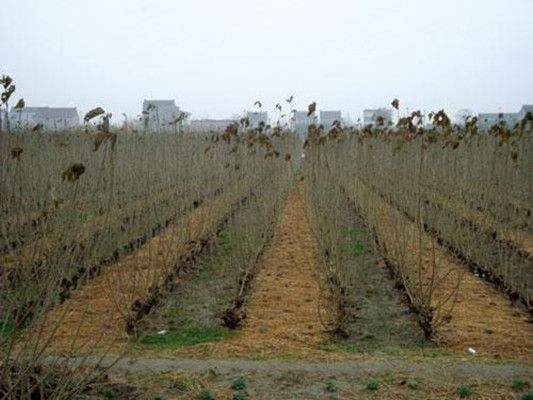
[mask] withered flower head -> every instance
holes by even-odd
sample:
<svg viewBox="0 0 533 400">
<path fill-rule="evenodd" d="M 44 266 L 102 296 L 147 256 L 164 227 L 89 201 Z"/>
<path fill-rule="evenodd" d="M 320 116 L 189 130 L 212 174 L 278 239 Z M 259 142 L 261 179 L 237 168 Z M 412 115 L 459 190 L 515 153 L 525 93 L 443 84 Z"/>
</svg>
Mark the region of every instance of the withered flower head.
<svg viewBox="0 0 533 400">
<path fill-rule="evenodd" d="M 17 159 L 15 160 L 20 161 L 20 156 L 23 151 L 23 149 L 22 148 L 17 146 L 12 149 L 11 150 L 11 155 L 12 159 Z"/>
<path fill-rule="evenodd" d="M 79 163 L 73 163 L 62 173 L 62 177 L 63 181 L 67 180 L 70 182 L 74 182 L 78 180 L 80 176 L 84 173 L 86 168 L 83 164 Z"/>
</svg>

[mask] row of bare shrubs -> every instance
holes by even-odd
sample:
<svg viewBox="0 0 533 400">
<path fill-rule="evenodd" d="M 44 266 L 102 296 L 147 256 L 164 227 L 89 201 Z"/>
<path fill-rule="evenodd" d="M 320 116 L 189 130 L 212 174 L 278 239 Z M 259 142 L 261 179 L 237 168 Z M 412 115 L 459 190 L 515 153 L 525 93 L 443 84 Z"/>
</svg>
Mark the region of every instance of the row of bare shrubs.
<svg viewBox="0 0 533 400">
<path fill-rule="evenodd" d="M 287 195 L 293 184 L 295 171 L 299 165 L 299 155 L 301 143 L 295 141 L 291 150 L 291 158 L 285 161 L 286 167 L 276 167 L 277 171 L 272 171 L 264 183 L 255 187 L 252 194 L 238 212 L 227 225 L 226 232 L 231 245 L 228 256 L 234 268 L 237 289 L 231 304 L 229 304 L 222 317 L 224 324 L 232 329 L 241 325 L 246 316 L 246 303 L 252 282 L 257 270 L 259 259 L 263 253 L 266 245 L 274 235 Z M 275 168 L 275 162 L 271 165 Z"/>
<path fill-rule="evenodd" d="M 60 301 L 66 280 L 77 279 L 72 289 L 93 276 L 107 262 L 109 269 L 128 252 L 135 260 L 138 246 L 143 245 L 145 253 L 152 254 L 150 248 L 151 238 L 163 231 L 169 238 L 169 247 L 160 247 L 156 257 L 149 256 L 150 265 L 139 265 L 139 273 L 133 273 L 140 297 L 145 289 L 158 285 L 181 255 L 175 249 L 185 249 L 187 243 L 211 229 L 216 215 L 223 215 L 234 203 L 234 199 L 246 196 L 256 185 L 268 185 L 287 180 L 292 159 L 300 143 L 296 138 L 284 134 L 273 137 L 256 130 L 239 133 L 231 130 L 223 134 L 185 135 L 119 135 L 103 141 L 99 134 L 45 135 L 26 133 L 3 135 L 0 158 L 2 194 L 0 198 L 3 250 L 0 268 L 0 397 L 20 398 L 20 393 L 32 394 L 55 371 L 67 368 L 70 372 L 51 388 L 47 386 L 46 398 L 68 398 L 89 379 L 94 379 L 94 368 L 85 364 L 97 343 L 81 343 L 74 332 L 70 354 L 74 357 L 77 348 L 83 348 L 83 358 L 53 357 L 47 351 L 62 320 L 47 320 L 47 311 Z M 193 229 L 186 225 L 176 224 L 192 212 L 197 212 Z M 37 368 L 44 363 L 58 368 Z M 121 293 L 109 293 L 110 297 L 121 297 Z M 42 373 L 35 375 L 36 368 Z"/>
<path fill-rule="evenodd" d="M 381 154 L 388 151 L 387 147 L 376 140 L 366 148 L 362 148 L 358 158 L 388 174 L 386 177 L 372 178 L 358 173 L 358 177 L 389 202 L 393 204 L 411 219 L 421 223 L 424 229 L 438 239 L 439 243 L 447 247 L 456 257 L 470 266 L 476 274 L 492 281 L 508 293 L 513 300 L 520 300 L 530 309 L 533 305 L 533 258 L 531 252 L 533 241 L 533 236 L 522 227 L 508 222 L 518 214 L 519 209 L 509 207 L 508 218 L 496 219 L 490 209 L 489 203 L 478 200 L 475 207 L 469 200 L 469 192 L 464 193 L 464 199 L 460 199 L 462 191 L 456 187 L 444 193 L 443 188 L 430 177 L 431 171 L 440 160 L 438 154 L 426 154 L 431 165 L 421 177 L 422 183 L 419 190 L 414 188 L 407 175 L 407 171 L 413 172 L 415 161 L 410 164 L 405 158 L 416 159 L 418 151 L 409 146 L 420 146 L 416 142 L 404 147 L 404 151 L 396 155 L 400 168 L 383 171 L 383 163 L 376 165 L 382 158 Z M 408 189 L 401 187 L 402 182 L 409 182 Z M 462 154 L 463 158 L 470 158 L 474 155 Z M 440 153 L 448 151 L 440 149 Z M 500 204 L 507 200 L 501 199 Z M 501 196 L 506 196 L 502 190 Z"/>
<path fill-rule="evenodd" d="M 533 266 L 528 249 L 533 201 L 533 187 L 531 172 L 533 165 L 532 119 L 529 115 L 513 129 L 501 124 L 486 132 L 479 132 L 473 120 L 464 127 L 453 126 L 442 111 L 431 115 L 433 125 L 429 129 L 423 125 L 421 113 L 415 112 L 403 118 L 393 127 L 377 126 L 361 129 L 346 129 L 337 124 L 330 128 L 311 126 L 306 144 L 306 169 L 310 187 L 308 197 L 320 222 L 315 225 L 324 227 L 326 236 L 343 235 L 331 231 L 332 223 L 326 219 L 339 217 L 340 213 L 332 211 L 336 203 L 321 192 L 335 182 L 356 206 L 364 217 L 396 274 L 397 281 L 404 289 L 427 335 L 431 336 L 439 326 L 449 321 L 462 277 L 460 271 L 448 271 L 435 247 L 437 242 L 444 245 L 462 261 L 475 268 L 478 275 L 488 277 L 504 286 L 515 297 L 521 297 L 530 307 L 533 278 Z M 332 264 L 329 274 L 337 277 L 339 290 L 343 290 L 345 272 L 341 260 Z M 331 239 L 328 247 L 334 249 L 338 238 Z"/>
<path fill-rule="evenodd" d="M 392 137 L 386 132 L 379 132 L 360 141 L 352 139 L 346 148 L 352 158 L 349 162 L 354 166 L 356 176 L 436 237 L 463 261 L 468 263 L 476 272 L 503 287 L 513 299 L 520 299 L 530 308 L 533 304 L 533 258 L 531 252 L 533 248 L 533 236 L 530 229 L 533 204 L 533 184 L 530 172 L 533 168 L 533 144 L 530 125 L 523 131 L 510 131 L 511 139 L 503 142 L 501 137 L 493 134 L 471 134 L 456 130 L 446 135 L 422 130 L 413 137 L 403 136 L 397 131 Z"/>
</svg>

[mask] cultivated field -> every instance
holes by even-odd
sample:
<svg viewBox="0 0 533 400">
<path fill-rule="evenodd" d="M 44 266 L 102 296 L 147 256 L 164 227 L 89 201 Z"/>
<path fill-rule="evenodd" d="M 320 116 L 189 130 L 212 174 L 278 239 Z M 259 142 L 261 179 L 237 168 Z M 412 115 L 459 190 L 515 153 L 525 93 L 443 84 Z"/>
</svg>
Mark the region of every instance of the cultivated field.
<svg viewBox="0 0 533 400">
<path fill-rule="evenodd" d="M 54 133 L 20 132 L 0 135 L 0 399 L 120 399 L 256 399 L 456 398 L 533 399 L 533 274 L 533 118 L 529 113 L 516 127 L 498 125 L 482 133 L 471 120 L 463 127 L 452 126 L 444 112 L 431 114 L 431 127 L 424 127 L 418 112 L 401 118 L 395 127 L 344 128 L 339 122 L 329 127 L 310 125 L 307 136 L 263 126 L 251 129 L 245 121 L 228 126 L 224 133 L 139 133 L 117 130 Z"/>
</svg>

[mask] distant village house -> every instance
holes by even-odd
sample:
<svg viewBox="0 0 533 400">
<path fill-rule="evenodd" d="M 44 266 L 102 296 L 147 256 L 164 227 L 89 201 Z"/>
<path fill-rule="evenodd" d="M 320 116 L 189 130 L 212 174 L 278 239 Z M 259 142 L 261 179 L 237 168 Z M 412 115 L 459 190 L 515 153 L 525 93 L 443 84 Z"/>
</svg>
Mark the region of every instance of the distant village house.
<svg viewBox="0 0 533 400">
<path fill-rule="evenodd" d="M 268 123 L 268 113 L 266 112 L 255 112 L 250 111 L 246 112 L 246 118 L 248 119 L 250 128 L 257 128 L 262 122 L 265 127 Z"/>
<path fill-rule="evenodd" d="M 478 119 L 477 126 L 482 129 L 485 130 L 501 122 L 505 122 L 508 127 L 514 127 L 518 123 L 525 117 L 528 112 L 533 112 L 533 104 L 523 105 L 518 113 L 478 113 Z"/>
<path fill-rule="evenodd" d="M 74 128 L 80 126 L 80 118 L 76 108 L 35 107 L 25 107 L 21 109 L 12 109 L 9 115 L 10 127 L 13 130 L 31 129 L 38 126 L 41 130 L 48 131 L 62 131 Z"/>
<path fill-rule="evenodd" d="M 191 120 L 188 126 L 188 130 L 191 132 L 195 132 L 199 133 L 204 132 L 220 132 L 224 131 L 227 126 L 239 121 L 237 121 L 230 119 L 198 119 L 194 120 Z"/>
<path fill-rule="evenodd" d="M 184 112 L 175 104 L 175 100 L 144 100 L 143 103 L 142 119 L 145 131 L 156 132 L 178 132 L 187 124 L 189 115 L 188 113 Z"/>
<path fill-rule="evenodd" d="M 363 112 L 363 126 L 372 126 L 376 125 L 386 126 L 390 126 L 393 124 L 392 120 L 392 116 L 393 112 L 391 109 L 383 108 L 376 109 L 365 109 Z"/>
<path fill-rule="evenodd" d="M 290 121 L 290 128 L 295 132 L 301 135 L 306 135 L 308 131 L 308 127 L 315 122 L 315 117 L 312 115 L 308 115 L 308 111 L 295 111 Z"/>
<path fill-rule="evenodd" d="M 341 111 L 320 111 L 319 117 L 320 119 L 320 124 L 324 126 L 325 131 L 329 131 L 331 129 L 335 122 L 342 122 L 342 116 Z"/>
</svg>

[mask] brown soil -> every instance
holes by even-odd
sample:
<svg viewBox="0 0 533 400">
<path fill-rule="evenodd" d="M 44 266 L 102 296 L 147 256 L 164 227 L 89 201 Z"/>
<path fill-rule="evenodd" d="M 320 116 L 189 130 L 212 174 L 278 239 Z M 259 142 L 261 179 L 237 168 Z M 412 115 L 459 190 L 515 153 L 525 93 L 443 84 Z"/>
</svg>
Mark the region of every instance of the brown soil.
<svg viewBox="0 0 533 400">
<path fill-rule="evenodd" d="M 53 328 L 58 327 L 50 345 L 51 349 L 64 352 L 80 352 L 94 348 L 111 349 L 115 352 L 121 351 L 131 341 L 125 330 L 125 320 L 130 315 L 132 303 L 137 299 L 144 299 L 151 285 L 159 284 L 166 272 L 173 268 L 190 239 L 200 238 L 206 233 L 215 228 L 216 223 L 224 214 L 236 196 L 230 192 L 205 204 L 177 221 L 133 253 L 127 255 L 118 262 L 103 269 L 101 274 L 73 292 L 71 298 L 49 311 L 47 315 L 49 331 L 41 337 L 48 338 Z"/>
<path fill-rule="evenodd" d="M 386 244 L 388 252 L 387 256 L 410 273 L 413 279 L 417 279 L 416 265 L 422 265 L 422 278 L 427 286 L 431 277 L 433 265 L 437 266 L 437 288 L 431 304 L 436 306 L 440 302 L 446 301 L 445 309 L 452 306 L 457 280 L 461 280 L 456 302 L 451 312 L 451 321 L 438 328 L 436 339 L 441 346 L 456 351 L 462 351 L 471 346 L 480 354 L 506 357 L 531 359 L 533 355 L 533 331 L 526 312 L 512 305 L 505 294 L 471 273 L 466 266 L 460 264 L 428 235 L 424 233 L 420 236 L 418 226 L 410 221 L 391 205 L 385 202 L 359 180 L 355 179 L 351 195 L 362 205 L 370 223 L 375 229 L 380 241 Z M 371 207 L 364 206 L 372 203 Z"/>
<path fill-rule="evenodd" d="M 319 284 L 325 280 L 319 276 L 319 258 L 317 244 L 312 234 L 306 214 L 302 192 L 303 188 L 300 183 L 290 194 L 282 214 L 280 224 L 274 238 L 267 246 L 259 261 L 258 272 L 252 285 L 253 290 L 245 307 L 247 316 L 244 325 L 233 338 L 214 344 L 212 355 L 227 355 L 236 356 L 251 353 L 260 355 L 277 354 L 298 351 L 311 351 L 319 344 L 327 341 L 329 335 L 326 332 L 334 317 L 331 306 L 331 301 L 327 297 L 328 290 Z"/>
<path fill-rule="evenodd" d="M 154 358 L 138 359 L 121 359 L 109 369 L 109 380 L 95 386 L 90 396 L 79 398 L 88 400 L 101 399 L 106 387 L 112 387 L 118 399 L 141 399 L 151 400 L 158 396 L 168 399 L 196 399 L 204 388 L 212 390 L 216 399 L 233 399 L 237 391 L 230 389 L 236 377 L 244 377 L 247 383 L 246 399 L 290 399 L 321 400 L 337 398 L 348 399 L 383 399 L 395 400 L 460 399 L 456 389 L 462 385 L 469 385 L 475 393 L 469 398 L 480 400 L 495 399 L 517 400 L 521 394 L 510 387 L 513 379 L 519 378 L 527 382 L 533 382 L 533 367 L 522 364 L 511 363 L 499 364 L 469 361 L 433 360 L 416 361 L 396 360 L 323 361 L 250 361 L 229 359 L 205 360 Z M 376 393 L 366 389 L 366 383 L 371 378 L 379 381 L 379 388 Z M 325 388 L 328 380 L 336 383 L 337 390 L 333 394 Z M 109 365 L 116 360 L 111 358 L 103 360 L 103 365 Z M 417 383 L 418 389 L 408 386 L 409 381 Z M 88 365 L 97 361 L 89 358 Z M 71 363 L 82 361 L 74 358 Z"/>
</svg>

